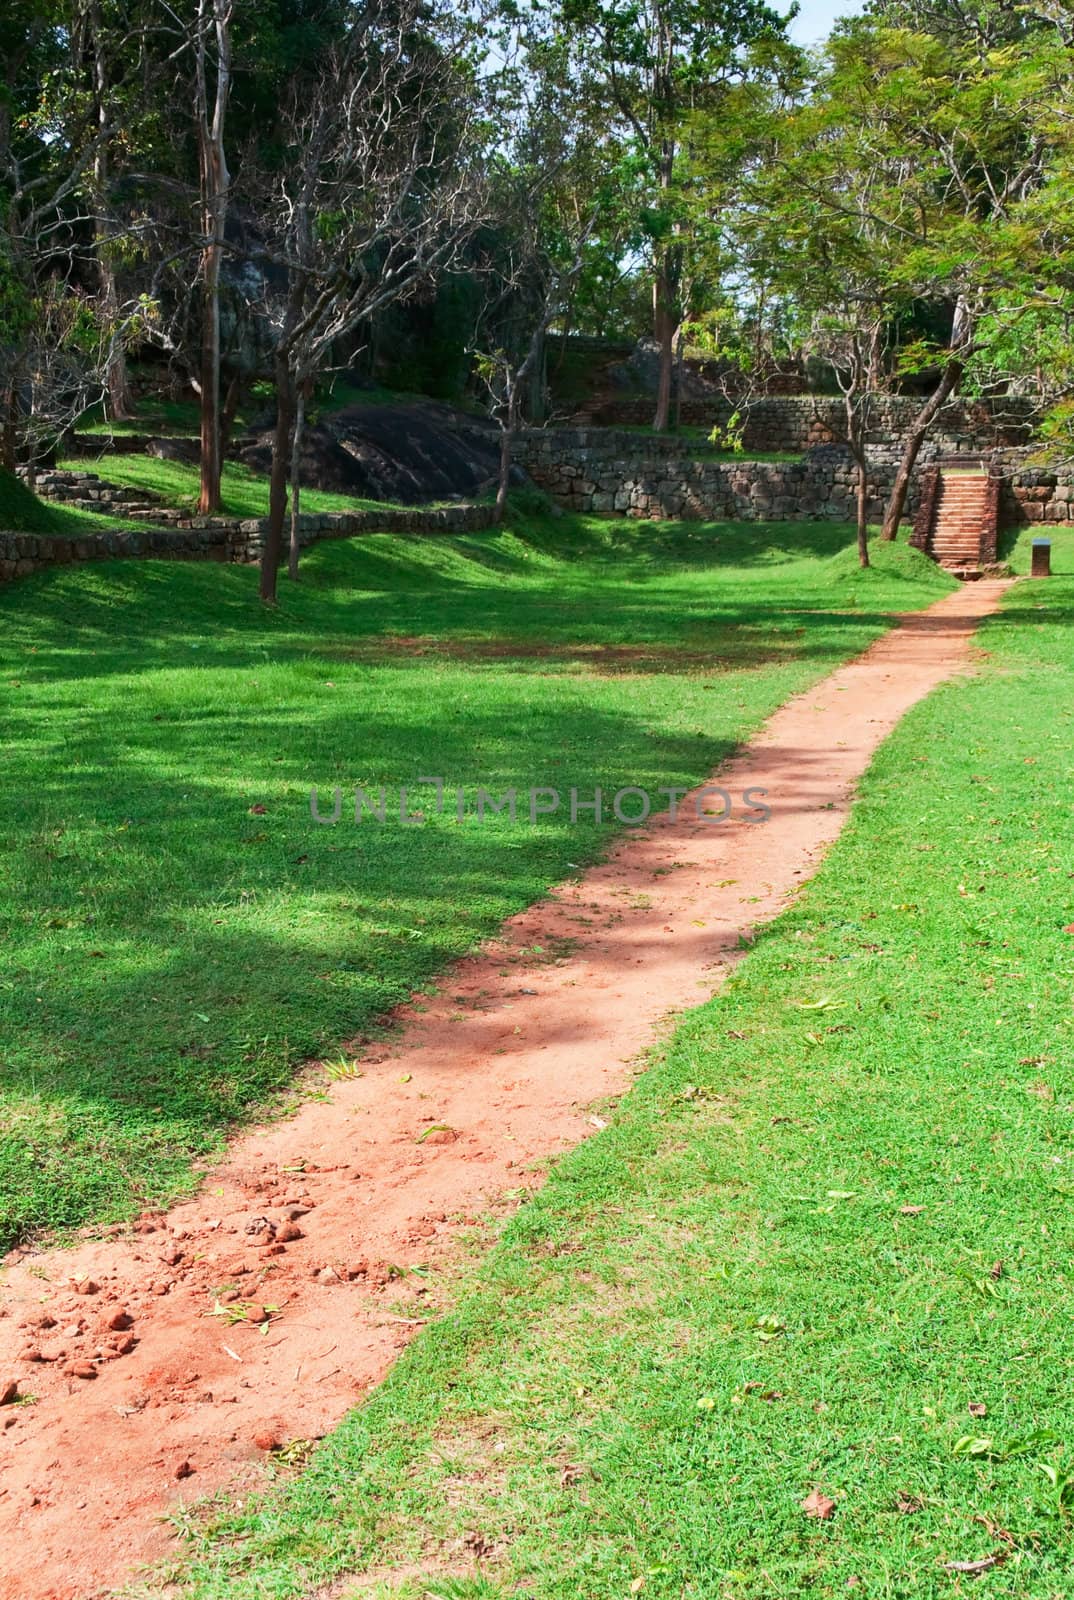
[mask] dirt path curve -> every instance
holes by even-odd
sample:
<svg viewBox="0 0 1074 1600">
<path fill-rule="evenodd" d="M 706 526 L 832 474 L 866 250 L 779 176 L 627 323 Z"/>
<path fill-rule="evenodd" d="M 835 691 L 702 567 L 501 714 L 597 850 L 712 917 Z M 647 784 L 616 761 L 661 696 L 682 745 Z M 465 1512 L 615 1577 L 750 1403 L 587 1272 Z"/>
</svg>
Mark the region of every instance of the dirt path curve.
<svg viewBox="0 0 1074 1600">
<path fill-rule="evenodd" d="M 0 1595 L 5 1600 L 83 1600 L 122 1583 L 137 1565 L 175 1548 L 162 1512 L 225 1485 L 240 1489 L 262 1482 L 266 1446 L 325 1433 L 380 1378 L 419 1327 L 428 1280 L 388 1269 L 444 1261 L 459 1222 L 537 1179 L 528 1166 L 593 1132 L 592 1102 L 630 1086 L 633 1063 L 670 1010 L 699 1004 L 718 987 L 751 928 L 774 917 L 811 873 L 845 821 L 856 783 L 875 749 L 913 703 L 969 661 L 973 627 L 998 604 L 1004 583 L 971 584 L 903 622 L 867 652 L 779 710 L 717 780 L 737 799 L 747 787 L 767 790 L 768 824 L 699 819 L 692 799 L 623 840 L 608 860 L 506 924 L 499 939 L 449 972 L 435 1001 L 406 1009 L 399 1041 L 364 1060 L 364 1076 L 333 1085 L 330 1102 L 310 1102 L 292 1119 L 242 1135 L 193 1200 L 116 1236 L 72 1249 L 15 1253 L 0 1276 L 0 1392 L 10 1377 L 37 1405 L 0 1407 Z M 213 1312 L 217 1290 L 228 1285 L 233 1315 L 252 1307 L 243 1321 Z"/>
</svg>

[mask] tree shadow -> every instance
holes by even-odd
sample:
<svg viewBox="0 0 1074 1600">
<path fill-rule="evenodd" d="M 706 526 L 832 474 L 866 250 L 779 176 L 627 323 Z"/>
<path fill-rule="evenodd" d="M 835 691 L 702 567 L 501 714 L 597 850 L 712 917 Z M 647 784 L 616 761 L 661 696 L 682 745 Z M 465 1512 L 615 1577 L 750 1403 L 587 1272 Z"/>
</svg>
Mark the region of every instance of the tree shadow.
<svg viewBox="0 0 1074 1600">
<path fill-rule="evenodd" d="M 318 545 L 276 612 L 257 606 L 253 571 L 197 564 L 112 562 L 41 573 L 0 593 L 0 680 L 6 684 L 3 933 L 8 963 L 0 981 L 7 1130 L 0 1142 L 0 1246 L 30 1232 L 123 1213 L 186 1182 L 190 1159 L 291 1083 L 295 1064 L 366 1029 L 459 955 L 606 847 L 611 833 L 588 819 L 456 821 L 450 809 L 415 828 L 398 820 L 399 789 L 424 775 L 498 795 L 510 787 L 647 788 L 695 783 L 730 754 L 745 727 L 884 629 L 885 611 L 832 605 L 832 585 L 780 557 L 759 579 L 719 573 L 708 556 L 674 570 L 589 550 L 569 572 L 521 540 L 412 541 L 390 537 Z M 387 788 L 390 821 L 322 827 L 310 817 L 309 788 L 353 790 Z M 809 548 L 829 551 L 838 534 L 823 525 Z M 524 569 L 509 581 L 497 566 L 505 552 Z M 643 691 L 612 678 L 651 675 Z"/>
</svg>

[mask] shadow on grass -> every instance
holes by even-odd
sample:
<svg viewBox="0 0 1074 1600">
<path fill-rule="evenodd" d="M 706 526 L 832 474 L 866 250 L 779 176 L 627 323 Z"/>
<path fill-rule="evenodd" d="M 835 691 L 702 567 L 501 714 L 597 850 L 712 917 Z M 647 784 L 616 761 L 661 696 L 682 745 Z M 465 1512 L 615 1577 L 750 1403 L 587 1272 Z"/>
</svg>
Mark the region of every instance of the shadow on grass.
<svg viewBox="0 0 1074 1600">
<path fill-rule="evenodd" d="M 213 1147 L 225 1130 L 286 1087 L 297 1063 L 365 1029 L 554 883 L 601 853 L 612 831 L 581 819 L 455 821 L 454 809 L 415 828 L 399 823 L 399 786 L 429 772 L 469 786 L 471 812 L 476 782 L 497 796 L 510 787 L 580 787 L 688 783 L 733 748 L 734 740 L 642 731 L 643 715 L 554 698 L 541 707 L 510 696 L 482 709 L 454 701 L 447 716 L 426 704 L 415 718 L 405 696 L 394 718 L 359 703 L 260 715 L 224 705 L 182 708 L 158 721 L 131 718 L 118 738 L 112 708 L 83 710 L 59 760 L 36 765 L 33 714 L 17 715 L 10 728 L 9 792 L 21 801 L 5 832 L 4 934 L 12 935 L 3 991 L 6 1045 L 0 1070 L 7 1132 L 0 1144 L 0 1249 L 31 1233 L 118 1214 L 175 1189 L 191 1157 Z M 354 788 L 387 789 L 388 821 L 353 823 Z M 345 792 L 344 821 L 330 828 L 311 819 L 308 792 L 316 783 L 328 814 L 335 783 Z M 411 788 L 408 813 L 430 803 L 433 790 Z M 62 718 L 61 704 L 37 712 Z"/>
<path fill-rule="evenodd" d="M 705 776 L 781 699 L 878 635 L 902 581 L 842 589 L 842 575 L 774 546 L 753 572 L 705 559 L 660 570 L 599 548 L 590 522 L 436 543 L 384 537 L 319 545 L 276 612 L 258 606 L 253 571 L 191 564 L 112 562 L 37 575 L 0 593 L 0 669 L 9 806 L 0 825 L 0 933 L 4 941 L 0 1246 L 38 1230 L 120 1215 L 189 1181 L 189 1161 L 288 1084 L 296 1063 L 368 1028 L 424 981 L 605 847 L 610 830 L 553 816 L 534 826 L 430 819 L 427 826 L 320 827 L 309 817 L 309 789 L 399 788 L 428 773 L 469 789 L 687 786 Z M 848 534 L 825 525 L 809 531 L 808 554 L 843 549 Z M 563 562 L 563 538 L 590 542 L 576 562 Z M 762 527 L 734 534 L 766 549 Z M 616 537 L 654 533 L 633 524 Z"/>
</svg>

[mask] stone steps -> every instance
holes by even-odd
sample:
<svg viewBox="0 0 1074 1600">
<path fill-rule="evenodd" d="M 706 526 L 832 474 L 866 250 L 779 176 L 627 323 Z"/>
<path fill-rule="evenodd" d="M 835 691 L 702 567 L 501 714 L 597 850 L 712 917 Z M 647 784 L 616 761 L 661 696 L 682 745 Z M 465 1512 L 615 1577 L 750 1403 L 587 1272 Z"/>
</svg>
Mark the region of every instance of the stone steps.
<svg viewBox="0 0 1074 1600">
<path fill-rule="evenodd" d="M 121 517 L 127 519 L 135 517 L 161 520 L 163 515 L 161 498 L 154 491 L 113 484 L 94 473 L 47 471 L 38 476 L 34 484 L 35 493 L 42 499 L 80 510 Z M 25 480 L 24 472 L 19 474 Z"/>
</svg>

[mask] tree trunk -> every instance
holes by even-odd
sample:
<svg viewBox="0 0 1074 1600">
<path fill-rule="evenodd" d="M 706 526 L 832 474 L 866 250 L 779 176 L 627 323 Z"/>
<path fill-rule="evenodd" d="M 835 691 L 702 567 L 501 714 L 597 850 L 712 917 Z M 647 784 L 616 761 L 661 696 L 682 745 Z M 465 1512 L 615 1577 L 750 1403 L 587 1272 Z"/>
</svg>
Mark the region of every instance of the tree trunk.
<svg viewBox="0 0 1074 1600">
<path fill-rule="evenodd" d="M 3 414 L 0 420 L 0 468 L 12 474 L 16 471 L 17 464 L 18 414 L 18 401 L 16 388 L 13 382 L 3 398 Z"/>
<path fill-rule="evenodd" d="M 857 544 L 860 567 L 867 569 L 870 565 L 868 542 L 867 516 L 868 496 L 868 468 L 864 454 L 856 457 L 858 470 L 856 497 L 857 531 Z"/>
<path fill-rule="evenodd" d="M 277 360 L 275 375 L 277 414 L 271 465 L 268 527 L 265 536 L 260 565 L 260 597 L 265 603 L 275 604 L 277 600 L 277 577 L 283 546 L 283 528 L 286 514 L 291 438 L 295 415 L 295 392 L 289 361 L 285 357 Z"/>
<path fill-rule="evenodd" d="M 242 387 L 240 377 L 236 374 L 230 380 L 222 411 L 220 439 L 220 449 L 221 465 L 226 457 L 230 447 L 240 399 Z"/>
<path fill-rule="evenodd" d="M 671 279 L 665 265 L 657 275 L 654 293 L 654 331 L 659 349 L 659 366 L 657 400 L 652 429 L 657 432 L 666 432 L 669 424 L 674 360 L 674 340 L 677 322 L 672 301 Z"/>
<path fill-rule="evenodd" d="M 896 539 L 904 510 L 912 476 L 921 447 L 940 409 L 956 390 L 964 372 L 964 361 L 960 356 L 948 361 L 938 387 L 919 410 L 910 427 L 885 511 L 881 534 L 882 540 L 890 542 Z"/>
<path fill-rule="evenodd" d="M 101 140 L 93 164 L 93 188 L 95 248 L 102 305 L 111 331 L 105 378 L 109 416 L 112 421 L 127 421 L 134 415 L 134 403 L 129 381 L 125 352 L 116 330 L 119 317 L 119 297 L 111 249 L 112 233 L 109 210 L 109 150 L 106 138 L 110 89 L 104 27 L 99 6 L 94 3 L 87 15 L 93 50 L 93 74 L 97 121 Z"/>
<path fill-rule="evenodd" d="M 682 322 L 680 322 L 676 330 L 676 335 L 674 351 L 674 414 L 673 418 L 675 432 L 680 431 L 682 426 L 683 376 L 683 364 L 685 341 Z"/>
<path fill-rule="evenodd" d="M 507 503 L 513 462 L 514 439 L 517 428 L 517 386 L 513 384 L 509 387 L 507 411 L 501 436 L 500 458 L 497 491 L 494 510 L 494 523 L 498 526 L 506 520 Z"/>
<path fill-rule="evenodd" d="M 211 0 L 217 58 L 215 92 L 210 116 L 207 61 L 207 16 L 210 0 L 201 0 L 198 11 L 200 29 L 197 50 L 197 119 L 203 231 L 206 242 L 202 259 L 202 316 L 200 450 L 201 474 L 199 512 L 214 515 L 221 507 L 222 438 L 220 396 L 220 281 L 230 181 L 224 146 L 224 126 L 230 87 L 230 0 Z"/>
<path fill-rule="evenodd" d="M 106 385 L 110 421 L 129 421 L 134 415 L 134 400 L 130 385 L 126 357 L 121 340 L 116 329 L 119 318 L 119 299 L 115 273 L 111 257 L 109 229 L 99 222 L 96 231 L 96 251 L 102 302 L 106 319 L 113 329 L 106 367 Z"/>
<path fill-rule="evenodd" d="M 306 387 L 304 383 L 299 386 L 294 424 L 290 473 L 291 495 L 291 508 L 288 574 L 290 579 L 297 581 L 299 565 L 300 471 L 300 455 L 305 416 Z"/>
<path fill-rule="evenodd" d="M 530 376 L 529 387 L 528 416 L 531 423 L 539 426 L 545 421 L 546 409 L 547 363 L 546 337 L 542 331 L 539 335 L 538 350 Z"/>
<path fill-rule="evenodd" d="M 219 288 L 220 252 L 213 246 L 206 251 L 204 262 L 203 295 L 203 331 L 200 380 L 200 482 L 199 511 L 203 514 L 215 514 L 221 509 L 221 481 L 222 477 L 220 395 L 220 319 Z"/>
</svg>

